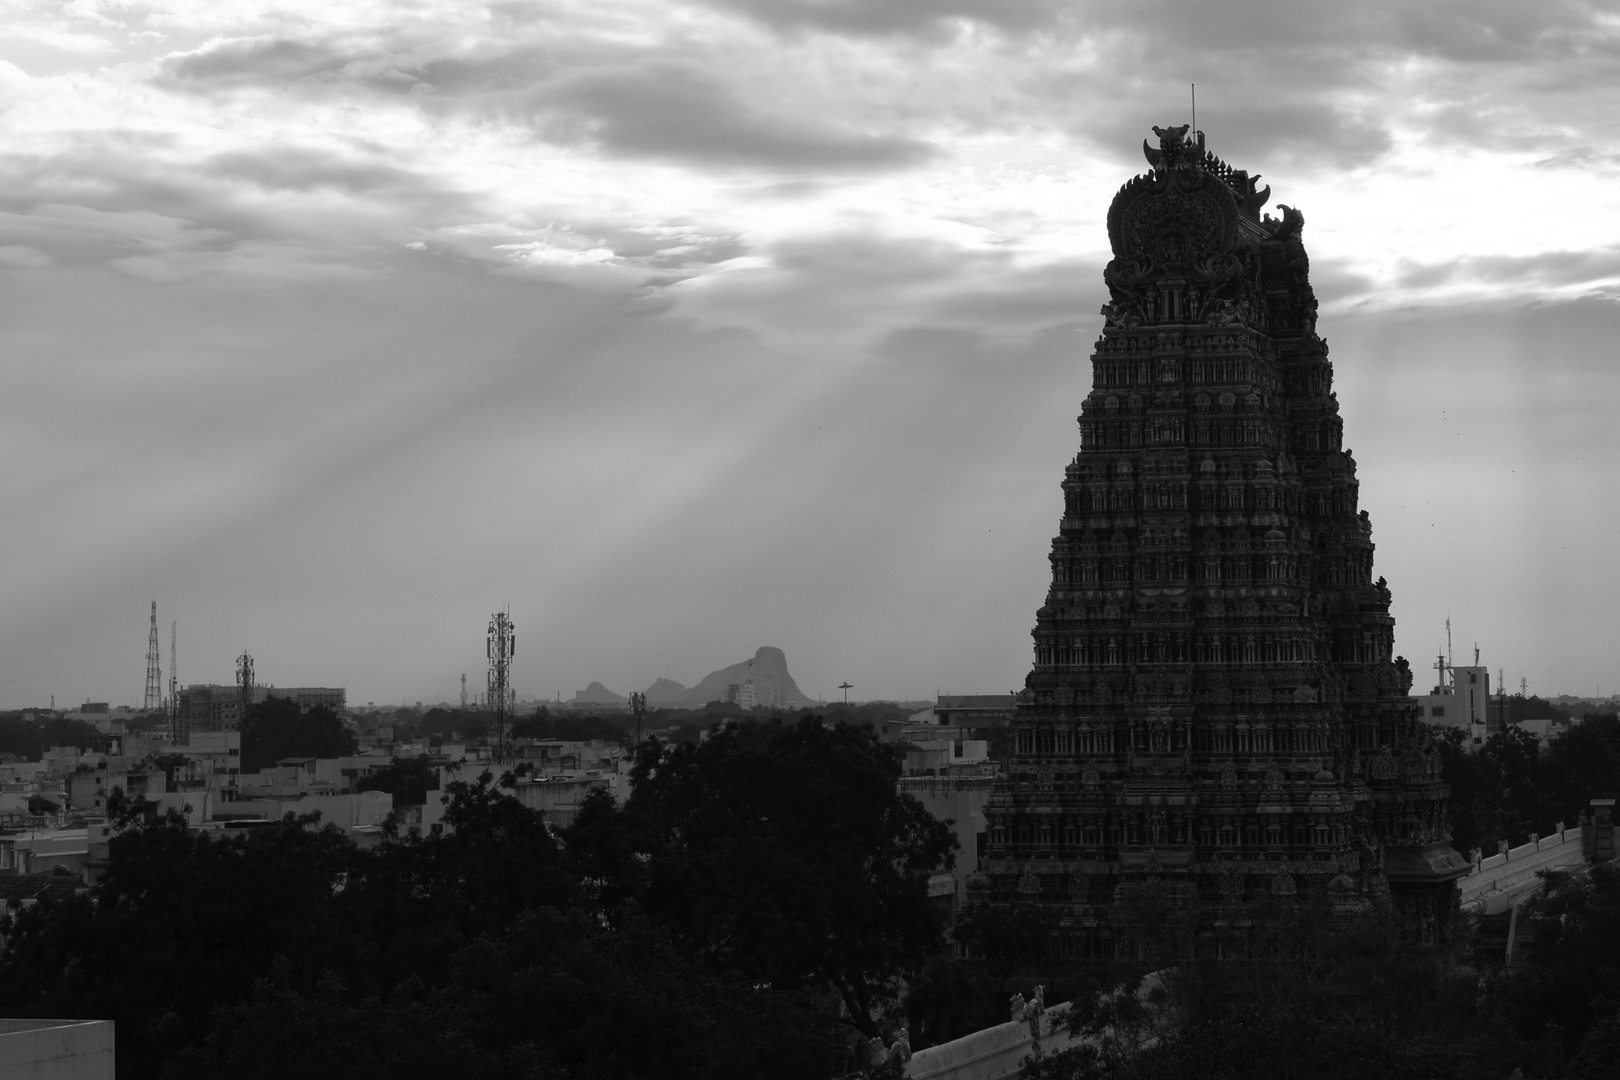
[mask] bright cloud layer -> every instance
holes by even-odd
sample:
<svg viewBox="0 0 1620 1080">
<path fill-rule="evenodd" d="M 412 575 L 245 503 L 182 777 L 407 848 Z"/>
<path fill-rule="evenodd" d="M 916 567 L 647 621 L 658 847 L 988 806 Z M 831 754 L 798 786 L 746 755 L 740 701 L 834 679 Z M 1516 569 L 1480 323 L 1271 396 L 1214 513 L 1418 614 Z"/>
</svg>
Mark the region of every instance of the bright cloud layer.
<svg viewBox="0 0 1620 1080">
<path fill-rule="evenodd" d="M 1233 5 L 1008 0 L 765 0 L 318 4 L 9 2 L 0 54 L 0 268 L 10 452 L 0 483 L 18 499 L 6 537 L 32 568 L 9 587 L 13 663 L 3 705 L 63 694 L 124 699 L 129 627 L 108 623 L 83 665 L 60 659 L 67 611 L 107 613 L 155 591 L 186 600 L 199 631 L 301 643 L 286 662 L 369 692 L 438 698 L 466 662 L 456 626 L 516 590 L 546 624 L 531 692 L 696 675 L 792 633 L 812 687 L 848 679 L 874 694 L 923 696 L 949 671 L 991 690 L 1020 680 L 1060 463 L 1071 447 L 1107 247 L 1101 219 L 1152 123 L 1186 120 L 1191 81 L 1211 148 L 1303 210 L 1329 337 L 1419 359 L 1390 321 L 1466 327 L 1483 311 L 1581 310 L 1573 353 L 1607 341 L 1620 288 L 1620 153 L 1615 152 L 1620 21 L 1596 4 L 1255 2 Z M 1425 588 L 1411 505 L 1453 523 L 1462 512 L 1432 487 L 1491 489 L 1471 457 L 1436 445 L 1408 469 L 1370 445 L 1358 452 L 1388 548 L 1414 552 L 1402 618 L 1429 633 L 1454 600 Z M 1612 653 L 1537 645 L 1482 607 L 1507 661 L 1561 680 L 1620 678 Z M 1438 400 L 1385 402 L 1341 359 L 1349 423 L 1391 443 L 1409 425 L 1444 428 Z M 1507 424 L 1523 394 L 1471 384 L 1467 356 L 1429 352 L 1434 394 Z M 937 642 L 918 628 L 953 620 L 940 580 L 996 598 L 991 628 Z M 394 621 L 372 646 L 308 625 L 314 611 L 340 623 L 366 611 Z M 1568 468 L 1595 479 L 1619 461 L 1612 438 L 1595 429 Z M 1525 332 L 1522 349 L 1493 359 L 1505 381 L 1524 363 L 1579 366 Z M 1584 399 L 1620 404 L 1612 372 L 1574 375 Z M 1524 552 L 1516 532 L 1477 557 L 1481 574 Z M 317 543 L 292 523 L 315 506 L 333 533 Z M 1556 409 L 1525 439 L 1543 446 L 1562 422 Z M 222 659 L 199 656 L 194 678 L 218 677 Z M 1583 535 L 1615 535 L 1603 516 L 1581 521 Z M 501 521 L 490 539 L 467 521 Z"/>
</svg>

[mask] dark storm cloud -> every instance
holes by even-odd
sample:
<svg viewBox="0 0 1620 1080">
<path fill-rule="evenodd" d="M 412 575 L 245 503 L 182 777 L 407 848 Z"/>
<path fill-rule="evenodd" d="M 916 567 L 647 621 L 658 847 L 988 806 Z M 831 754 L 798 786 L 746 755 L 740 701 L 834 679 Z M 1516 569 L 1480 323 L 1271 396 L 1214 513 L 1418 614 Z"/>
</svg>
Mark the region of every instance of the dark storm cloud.
<svg viewBox="0 0 1620 1080">
<path fill-rule="evenodd" d="M 739 14 L 779 30 L 815 29 L 856 36 L 937 35 L 947 31 L 952 23 L 975 22 L 1021 33 L 1045 25 L 1069 6 L 1059 0 L 874 0 L 702 0 L 707 6 Z"/>
<path fill-rule="evenodd" d="M 1469 256 L 1437 263 L 1412 266 L 1402 271 L 1399 284 L 1409 287 L 1431 287 L 1455 283 L 1506 285 L 1564 286 L 1603 282 L 1620 276 L 1620 248 L 1611 246 L 1587 251 L 1557 251 L 1525 256 Z"/>
<path fill-rule="evenodd" d="M 233 152 L 219 155 L 204 163 L 204 167 L 219 176 L 250 183 L 263 188 L 305 192 L 333 188 L 352 195 L 370 195 L 415 187 L 422 183 L 417 174 L 383 163 L 349 161 L 327 151 L 283 147 L 272 152 Z"/>
<path fill-rule="evenodd" d="M 158 82 L 169 87 L 205 91 L 239 87 L 286 83 L 315 79 L 337 80 L 347 64 L 357 57 L 333 44 L 289 40 L 279 36 L 230 39 L 210 44 L 198 50 L 169 57 L 161 63 Z"/>
<path fill-rule="evenodd" d="M 995 326 L 1029 330 L 1077 319 L 1095 321 L 1097 310 L 1107 295 L 1101 280 L 1103 260 L 1074 259 L 1006 270 L 987 282 L 968 282 L 937 309 L 940 318 L 963 319 Z"/>
<path fill-rule="evenodd" d="M 1437 0 L 1415 5 L 1403 0 L 1350 4 L 1334 0 L 1250 0 L 1241 4 L 1190 3 L 1185 0 L 833 0 L 700 0 L 705 6 L 738 14 L 779 30 L 813 29 L 853 36 L 914 35 L 933 39 L 954 24 L 979 24 L 1012 35 L 1045 35 L 1061 25 L 1093 39 L 1107 39 L 1113 52 L 1129 54 L 1146 45 L 1162 60 L 1156 71 L 1166 72 L 1201 53 L 1215 66 L 1234 52 L 1295 50 L 1296 60 L 1336 53 L 1347 60 L 1368 49 L 1413 53 L 1467 62 L 1495 62 L 1546 59 L 1586 53 L 1599 46 L 1591 32 L 1603 24 L 1603 7 L 1580 0 L 1555 0 L 1531 5 L 1517 0 Z"/>
<path fill-rule="evenodd" d="M 1199 114 L 1199 125 L 1206 133 L 1208 150 L 1237 168 L 1260 173 L 1313 164 L 1345 169 L 1366 165 L 1383 156 L 1393 146 L 1390 132 L 1380 124 L 1346 112 L 1335 95 L 1306 93 L 1287 101 L 1268 101 L 1263 94 L 1227 98 L 1224 93 L 1206 95 Z M 1148 167 L 1139 149 L 1145 135 L 1151 143 L 1151 125 L 1188 122 L 1189 108 L 1185 101 L 1172 101 L 1160 96 L 1121 101 L 1101 117 L 1079 116 L 1073 122 L 1074 130 L 1139 171 Z"/>
<path fill-rule="evenodd" d="M 570 72 L 536 87 L 525 99 L 534 131 L 549 142 L 594 144 L 611 155 L 711 165 L 794 169 L 811 168 L 862 172 L 903 168 L 921 164 L 936 156 L 935 148 L 917 139 L 847 130 L 801 114 L 769 112 L 752 106 L 696 62 L 651 59 L 607 69 Z"/>
<path fill-rule="evenodd" d="M 1392 147 L 1389 121 L 1397 114 L 1438 144 L 1463 140 L 1477 147 L 1556 152 L 1567 142 L 1569 125 L 1590 126 L 1602 120 L 1591 89 L 1620 82 L 1620 34 L 1599 5 L 1562 0 L 1532 5 L 1504 0 L 1347 4 L 1333 0 L 1255 0 L 1239 5 L 1113 0 L 1084 3 L 895 2 L 891 0 L 707 0 L 707 4 L 791 35 L 812 31 L 876 39 L 908 37 L 921 46 L 948 47 L 961 41 L 958 29 L 973 24 L 996 32 L 984 49 L 1029 58 L 1027 122 L 1046 116 L 1113 156 L 1138 141 L 1147 124 L 1187 120 L 1187 82 L 1197 82 L 1202 91 L 1201 126 L 1212 134 L 1212 149 L 1242 167 L 1310 164 L 1350 169 L 1376 161 Z M 982 113 L 959 104 L 955 120 L 972 128 L 1009 122 L 1005 108 Z M 1412 95 L 1395 109 L 1385 106 L 1390 91 Z M 1426 107 L 1415 115 L 1407 106 L 1415 101 Z M 926 52 L 906 59 L 927 64 Z"/>
<path fill-rule="evenodd" d="M 1354 271 L 1346 260 L 1319 257 L 1311 259 L 1310 276 L 1313 288 L 1319 300 L 1325 304 L 1352 303 L 1371 295 L 1378 285 L 1364 273 Z"/>
</svg>

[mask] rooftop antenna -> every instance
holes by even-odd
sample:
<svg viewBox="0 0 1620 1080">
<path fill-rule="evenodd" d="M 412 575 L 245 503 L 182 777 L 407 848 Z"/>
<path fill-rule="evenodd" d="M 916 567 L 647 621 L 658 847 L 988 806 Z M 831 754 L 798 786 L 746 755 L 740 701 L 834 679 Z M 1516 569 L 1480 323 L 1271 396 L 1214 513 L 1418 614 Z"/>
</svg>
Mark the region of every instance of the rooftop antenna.
<svg viewBox="0 0 1620 1080">
<path fill-rule="evenodd" d="M 156 620 L 156 604 L 154 598 L 151 603 L 149 641 L 143 711 L 148 713 L 161 708 L 162 696 L 161 663 L 160 662 L 158 628 Z"/>
<path fill-rule="evenodd" d="M 1196 84 L 1191 82 L 1192 123 L 1191 123 L 1193 139 L 1195 142 L 1199 131 L 1196 121 Z"/>
<path fill-rule="evenodd" d="M 177 621 L 171 621 L 171 660 L 169 684 L 169 704 L 171 713 L 177 711 L 178 701 L 177 666 Z"/>
<path fill-rule="evenodd" d="M 1479 666 L 1479 648 L 1476 641 L 1474 648 L 1474 666 Z"/>
<path fill-rule="evenodd" d="M 1449 617 L 1446 620 L 1447 645 L 1446 652 L 1446 657 L 1448 668 L 1452 663 L 1452 654 L 1453 656 L 1452 644 L 1451 623 Z"/>
<path fill-rule="evenodd" d="M 494 613 L 489 620 L 486 642 L 486 652 L 489 663 L 488 684 L 488 706 L 493 712 L 493 723 L 495 731 L 495 762 L 502 765 L 507 759 L 512 698 L 510 692 L 510 665 L 515 652 L 515 629 L 507 611 Z"/>
</svg>

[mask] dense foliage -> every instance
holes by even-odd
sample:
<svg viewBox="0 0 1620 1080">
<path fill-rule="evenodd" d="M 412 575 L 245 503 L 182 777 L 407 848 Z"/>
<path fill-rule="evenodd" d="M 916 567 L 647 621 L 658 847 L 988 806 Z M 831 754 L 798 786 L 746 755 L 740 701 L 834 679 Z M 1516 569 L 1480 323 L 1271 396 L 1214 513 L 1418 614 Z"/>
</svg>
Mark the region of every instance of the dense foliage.
<svg viewBox="0 0 1620 1080">
<path fill-rule="evenodd" d="M 631 720 L 629 714 L 601 715 L 560 710 L 552 710 L 545 706 L 539 706 L 532 715 L 515 721 L 512 728 L 512 736 L 551 740 L 590 741 L 595 740 L 616 744 L 623 742 L 627 737 Z"/>
<path fill-rule="evenodd" d="M 430 791 L 437 791 L 439 785 L 438 772 L 428 755 L 395 757 L 388 764 L 359 779 L 354 786 L 355 791 L 381 791 L 392 795 L 394 809 L 426 804 Z"/>
<path fill-rule="evenodd" d="M 336 713 L 326 706 L 316 706 L 305 711 L 290 699 L 271 696 L 264 701 L 250 706 L 241 725 L 241 767 L 243 772 L 257 772 L 274 765 L 277 761 L 291 757 L 341 757 L 356 753 L 358 744 L 355 735 L 347 729 Z"/>
<path fill-rule="evenodd" d="M 46 750 L 53 746 L 73 746 L 83 750 L 104 750 L 108 744 L 108 738 L 98 732 L 92 724 L 59 717 L 40 719 L 25 719 L 19 714 L 0 715 L 0 754 L 11 754 L 28 761 L 40 761 Z"/>
<path fill-rule="evenodd" d="M 1477 846 L 1493 854 L 1499 840 L 1515 845 L 1525 842 L 1532 832 L 1545 835 L 1560 821 L 1572 827 L 1594 797 L 1613 797 L 1620 786 L 1620 719 L 1612 714 L 1591 716 L 1552 739 L 1543 752 L 1533 736 L 1516 727 L 1490 737 L 1477 752 L 1469 753 L 1459 731 L 1448 731 L 1440 742 L 1444 778 L 1451 786 L 1451 822 L 1455 847 L 1465 853 Z"/>
<path fill-rule="evenodd" d="M 115 1018 L 120 1076 L 138 1078 L 335 1076 L 789 1078 L 826 1078 L 846 1066 L 851 1024 L 834 1020 L 832 985 L 858 1003 L 893 991 L 897 974 L 923 966 L 940 928 L 926 901 L 926 876 L 949 856 L 950 834 L 895 790 L 895 756 L 866 732 L 806 723 L 715 735 L 700 747 L 643 745 L 636 792 L 623 808 L 599 796 L 560 837 L 490 776 L 447 784 L 446 834 L 394 836 L 366 849 L 309 819 L 222 835 L 193 834 L 177 816 L 140 821 L 132 810 L 111 842 L 107 870 L 89 894 L 10 915 L 0 962 L 0 1015 Z"/>
<path fill-rule="evenodd" d="M 599 799 L 581 817 L 570 840 L 612 910 L 643 910 L 669 928 L 684 948 L 714 964 L 779 988 L 830 986 L 838 992 L 856 1028 L 876 1035 L 875 1013 L 894 997 L 894 975 L 918 968 L 940 941 L 941 921 L 927 900 L 930 874 L 952 866 L 955 837 L 917 801 L 898 792 L 899 761 L 868 729 L 803 720 L 795 724 L 753 723 L 729 727 L 700 744 L 643 745 L 633 776 L 633 794 L 621 812 Z"/>
<path fill-rule="evenodd" d="M 1557 879 L 1529 913 L 1543 930 L 1527 957 L 1511 970 L 1478 966 L 1466 939 L 1440 951 L 1413 948 L 1377 918 L 1343 925 L 1321 911 L 1295 912 L 1249 943 L 1251 959 L 1176 966 L 1155 992 L 1100 995 L 1077 1000 L 1070 1023 L 1089 1043 L 1026 1062 L 1024 1080 L 1363 1080 L 1367 1077 L 1408 1077 L 1417 1080 L 1506 1080 L 1511 1077 L 1613 1078 L 1620 1057 L 1620 868 L 1599 865 L 1586 875 Z M 1115 973 L 1128 986 L 1141 971 Z"/>
</svg>

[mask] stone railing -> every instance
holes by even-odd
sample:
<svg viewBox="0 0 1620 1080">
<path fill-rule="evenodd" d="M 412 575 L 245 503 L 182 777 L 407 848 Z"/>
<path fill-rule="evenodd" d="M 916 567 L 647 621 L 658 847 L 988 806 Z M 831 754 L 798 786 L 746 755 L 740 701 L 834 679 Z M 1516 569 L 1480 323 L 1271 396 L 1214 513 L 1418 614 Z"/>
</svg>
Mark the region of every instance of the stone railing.
<svg viewBox="0 0 1620 1080">
<path fill-rule="evenodd" d="M 1065 1023 L 1070 1004 L 1062 1002 L 1030 1020 L 1017 1020 L 987 1028 L 947 1043 L 914 1052 L 904 1075 L 910 1080 L 1008 1080 L 1018 1075 L 1020 1063 L 1038 1044 L 1046 1054 L 1064 1049 L 1077 1041 L 1068 1033 Z"/>
<path fill-rule="evenodd" d="M 1482 859 L 1475 849 L 1472 872 L 1458 881 L 1460 906 L 1477 914 L 1497 914 L 1508 910 L 1541 886 L 1540 872 L 1583 863 L 1585 859 L 1583 840 L 1586 826 L 1564 829 L 1561 822 L 1553 833 L 1545 837 L 1533 837 L 1530 842 L 1511 849 L 1502 843 L 1497 854 Z"/>
<path fill-rule="evenodd" d="M 905 1071 L 906 1080 L 1012 1080 L 1018 1076 L 1021 1062 L 1037 1049 L 1049 1056 L 1084 1041 L 1119 1037 L 1110 1027 L 1099 1035 L 1075 1036 L 1068 1028 L 1070 1003 L 1060 1003 L 1048 1009 L 1041 1006 L 1042 990 L 1037 986 L 1035 1000 L 1026 1003 L 1022 995 L 1015 995 L 1010 1002 L 1012 1020 L 915 1053 Z M 1132 1031 L 1130 1041 L 1139 1047 L 1147 1047 L 1180 1025 L 1180 1012 L 1163 1001 L 1168 988 L 1165 972 L 1155 972 L 1144 977 L 1133 987 L 1120 987 L 1110 992 L 1110 996 L 1134 993 L 1145 1009 L 1146 1024 Z"/>
</svg>

